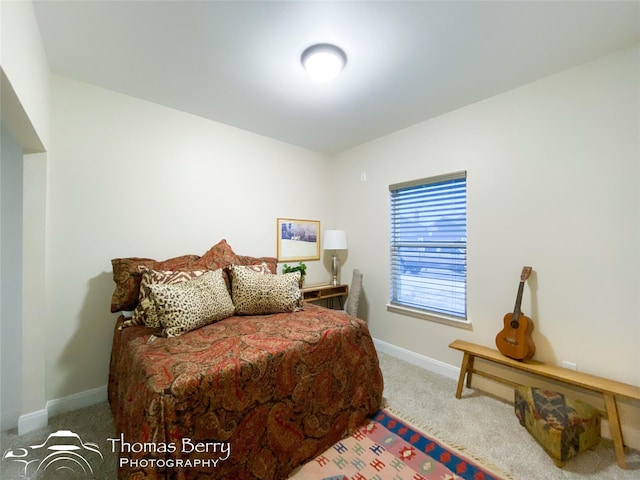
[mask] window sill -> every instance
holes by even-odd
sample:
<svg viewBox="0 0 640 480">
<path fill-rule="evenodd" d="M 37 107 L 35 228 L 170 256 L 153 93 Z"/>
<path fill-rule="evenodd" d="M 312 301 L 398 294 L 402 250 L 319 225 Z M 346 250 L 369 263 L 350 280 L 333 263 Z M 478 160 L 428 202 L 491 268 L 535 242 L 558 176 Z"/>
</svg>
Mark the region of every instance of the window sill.
<svg viewBox="0 0 640 480">
<path fill-rule="evenodd" d="M 392 304 L 387 304 L 387 310 L 391 312 L 397 313 L 435 322 L 466 329 L 471 329 L 472 325 L 470 320 L 464 320 L 442 314 L 430 313 L 408 307 Z"/>
</svg>

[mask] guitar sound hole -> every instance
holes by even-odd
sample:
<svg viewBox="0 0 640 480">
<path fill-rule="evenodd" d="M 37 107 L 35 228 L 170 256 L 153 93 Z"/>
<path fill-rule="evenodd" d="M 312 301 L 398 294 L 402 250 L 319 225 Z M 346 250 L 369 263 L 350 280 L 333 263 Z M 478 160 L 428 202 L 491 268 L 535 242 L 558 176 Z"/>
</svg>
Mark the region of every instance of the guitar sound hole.
<svg viewBox="0 0 640 480">
<path fill-rule="evenodd" d="M 519 323 L 517 322 L 518 321 L 512 320 L 510 324 L 510 325 L 512 328 L 517 329 L 519 327 Z"/>
</svg>

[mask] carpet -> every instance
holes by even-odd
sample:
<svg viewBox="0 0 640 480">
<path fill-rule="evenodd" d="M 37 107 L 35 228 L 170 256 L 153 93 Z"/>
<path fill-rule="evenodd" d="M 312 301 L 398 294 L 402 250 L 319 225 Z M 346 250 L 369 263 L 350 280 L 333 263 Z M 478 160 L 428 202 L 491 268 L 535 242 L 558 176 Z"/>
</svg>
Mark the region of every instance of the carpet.
<svg viewBox="0 0 640 480">
<path fill-rule="evenodd" d="M 381 409 L 370 422 L 314 459 L 294 471 L 288 480 L 316 479 L 321 480 L 503 480 L 508 477 L 468 456 L 459 449 L 445 443 L 415 427 L 409 422 L 385 409 Z"/>
</svg>

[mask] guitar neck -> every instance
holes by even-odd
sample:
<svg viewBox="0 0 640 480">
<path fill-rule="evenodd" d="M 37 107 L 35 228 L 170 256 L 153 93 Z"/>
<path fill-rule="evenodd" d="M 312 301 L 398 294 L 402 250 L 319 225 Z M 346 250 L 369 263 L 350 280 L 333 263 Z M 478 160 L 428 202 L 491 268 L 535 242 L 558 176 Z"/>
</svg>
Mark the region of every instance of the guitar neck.
<svg viewBox="0 0 640 480">
<path fill-rule="evenodd" d="M 521 281 L 519 285 L 518 291 L 514 308 L 513 317 L 513 319 L 517 321 L 520 316 L 521 312 L 521 303 L 523 295 L 524 285 L 525 281 Z"/>
</svg>

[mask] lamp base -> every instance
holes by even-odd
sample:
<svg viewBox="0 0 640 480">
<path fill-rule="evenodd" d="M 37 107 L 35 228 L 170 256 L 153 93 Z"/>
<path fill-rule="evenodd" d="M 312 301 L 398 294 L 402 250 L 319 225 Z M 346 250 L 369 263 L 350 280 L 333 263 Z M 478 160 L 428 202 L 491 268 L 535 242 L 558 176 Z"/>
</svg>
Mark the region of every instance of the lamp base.
<svg viewBox="0 0 640 480">
<path fill-rule="evenodd" d="M 332 257 L 332 277 L 333 275 L 332 284 L 333 286 L 337 286 L 339 283 L 338 284 L 339 265 L 339 261 L 337 255 L 338 254 L 334 252 L 333 256 Z"/>
</svg>

